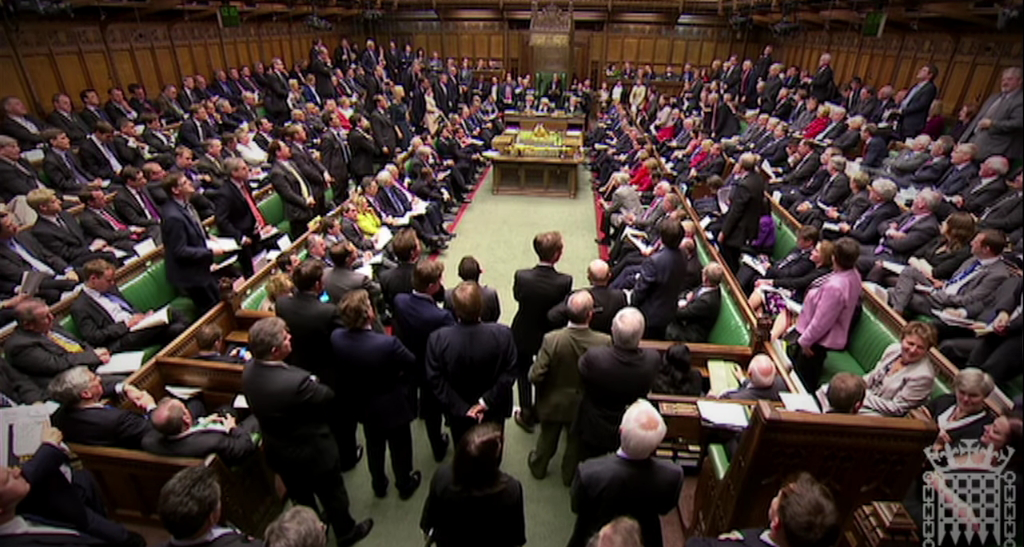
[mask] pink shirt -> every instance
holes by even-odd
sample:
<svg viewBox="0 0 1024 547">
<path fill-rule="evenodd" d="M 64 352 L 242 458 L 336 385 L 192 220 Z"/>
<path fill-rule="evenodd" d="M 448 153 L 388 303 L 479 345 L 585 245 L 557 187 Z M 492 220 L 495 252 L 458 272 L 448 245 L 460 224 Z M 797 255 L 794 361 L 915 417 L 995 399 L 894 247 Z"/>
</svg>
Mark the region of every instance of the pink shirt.
<svg viewBox="0 0 1024 547">
<path fill-rule="evenodd" d="M 799 344 L 805 348 L 817 344 L 833 350 L 841 350 L 845 348 L 853 316 L 859 301 L 861 290 L 861 277 L 855 268 L 826 275 L 813 283 L 806 294 L 801 312 L 797 322 L 797 330 L 800 334 Z"/>
</svg>

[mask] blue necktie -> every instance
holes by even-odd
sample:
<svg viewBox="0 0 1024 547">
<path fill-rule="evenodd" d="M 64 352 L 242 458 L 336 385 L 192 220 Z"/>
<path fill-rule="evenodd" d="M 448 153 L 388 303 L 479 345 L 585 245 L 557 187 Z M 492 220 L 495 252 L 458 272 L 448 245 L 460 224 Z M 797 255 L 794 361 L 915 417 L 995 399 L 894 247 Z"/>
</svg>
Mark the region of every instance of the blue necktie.
<svg viewBox="0 0 1024 547">
<path fill-rule="evenodd" d="M 104 293 L 105 297 L 119 305 L 124 310 L 131 313 L 135 313 L 135 310 L 132 305 L 119 295 L 113 292 Z"/>
<path fill-rule="evenodd" d="M 958 274 L 951 278 L 946 286 L 953 285 L 963 280 L 969 276 L 981 265 L 980 261 L 976 260 L 969 267 Z"/>
</svg>

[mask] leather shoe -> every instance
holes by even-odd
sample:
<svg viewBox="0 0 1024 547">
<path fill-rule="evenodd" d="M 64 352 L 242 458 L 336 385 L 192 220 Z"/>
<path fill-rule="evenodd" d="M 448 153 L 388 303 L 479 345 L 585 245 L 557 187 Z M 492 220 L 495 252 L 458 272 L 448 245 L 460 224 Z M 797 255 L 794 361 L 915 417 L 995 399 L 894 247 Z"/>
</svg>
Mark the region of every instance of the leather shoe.
<svg viewBox="0 0 1024 547">
<path fill-rule="evenodd" d="M 522 410 L 517 410 L 514 414 L 514 420 L 516 424 L 528 433 L 534 433 L 534 425 L 526 421 L 522 416 Z"/>
<path fill-rule="evenodd" d="M 528 458 L 528 466 L 531 474 L 535 479 L 539 480 L 543 480 L 546 476 L 546 469 L 541 469 L 537 466 L 535 462 L 536 458 L 536 451 L 530 451 Z"/>
<path fill-rule="evenodd" d="M 343 468 L 343 471 L 347 472 L 355 468 L 355 467 L 361 460 L 364 454 L 364 447 L 361 445 L 357 445 L 356 450 L 355 456 L 348 465 Z"/>
<path fill-rule="evenodd" d="M 358 523 L 348 535 L 337 539 L 337 545 L 340 547 L 348 547 L 360 541 L 368 536 L 374 525 L 374 522 L 372 518 L 367 519 Z"/>
<path fill-rule="evenodd" d="M 401 500 L 409 500 L 416 491 L 420 485 L 422 480 L 421 472 L 417 470 L 410 473 L 408 481 L 405 485 L 398 489 L 399 496 Z"/>
<path fill-rule="evenodd" d="M 444 460 L 450 443 L 450 439 L 447 433 L 443 433 L 441 436 L 441 447 L 433 447 L 433 454 L 435 461 L 439 463 Z"/>
<path fill-rule="evenodd" d="M 386 483 L 381 486 L 373 486 L 374 495 L 378 498 L 385 498 L 387 494 L 389 485 Z"/>
</svg>

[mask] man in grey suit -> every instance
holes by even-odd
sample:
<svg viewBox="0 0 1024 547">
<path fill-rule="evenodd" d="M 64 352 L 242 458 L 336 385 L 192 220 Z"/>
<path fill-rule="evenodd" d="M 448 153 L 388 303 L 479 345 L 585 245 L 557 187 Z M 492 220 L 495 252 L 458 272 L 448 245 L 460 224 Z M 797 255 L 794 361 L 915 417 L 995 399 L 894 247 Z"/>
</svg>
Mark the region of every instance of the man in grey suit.
<svg viewBox="0 0 1024 547">
<path fill-rule="evenodd" d="M 972 142 L 978 146 L 978 159 L 984 159 L 994 155 L 1002 155 L 1012 160 L 1021 159 L 1024 146 L 1024 96 L 1022 92 L 1022 69 L 1018 67 L 1011 67 L 1002 72 L 1000 93 L 993 95 L 986 101 L 961 137 L 961 142 Z"/>
<path fill-rule="evenodd" d="M 354 270 L 354 266 L 360 256 L 359 252 L 352 243 L 346 241 L 337 243 L 330 248 L 330 256 L 334 266 L 325 277 L 325 289 L 332 303 L 339 303 L 348 292 L 357 289 L 363 289 L 367 291 L 372 303 L 376 304 L 380 301 L 382 294 L 380 285 L 362 273 Z"/>
<path fill-rule="evenodd" d="M 915 292 L 915 286 L 932 284 L 915 268 L 907 268 L 900 276 L 895 287 L 889 290 L 888 301 L 895 311 L 911 316 L 922 315 L 932 315 L 932 310 L 944 310 L 963 317 L 967 316 L 967 304 L 994 301 L 997 289 L 1010 274 L 1009 268 L 1000 258 L 1006 243 L 1005 235 L 996 230 L 983 230 L 971 240 L 972 258 L 965 261 L 949 280 L 927 293 Z"/>
<path fill-rule="evenodd" d="M 529 379 L 537 388 L 536 412 L 540 423 L 540 432 L 535 449 L 529 453 L 528 465 L 533 476 L 540 480 L 546 476 L 548 463 L 557 450 L 559 440 L 563 427 L 567 432 L 575 416 L 581 394 L 579 360 L 590 347 L 611 345 L 611 339 L 609 335 L 591 330 L 589 324 L 594 312 L 594 299 L 588 290 L 579 290 L 569 297 L 567 306 L 568 326 L 545 334 L 540 348 L 529 372 Z M 561 477 L 564 485 L 570 485 L 578 461 L 577 444 L 573 436 L 569 435 L 561 467 Z"/>
</svg>

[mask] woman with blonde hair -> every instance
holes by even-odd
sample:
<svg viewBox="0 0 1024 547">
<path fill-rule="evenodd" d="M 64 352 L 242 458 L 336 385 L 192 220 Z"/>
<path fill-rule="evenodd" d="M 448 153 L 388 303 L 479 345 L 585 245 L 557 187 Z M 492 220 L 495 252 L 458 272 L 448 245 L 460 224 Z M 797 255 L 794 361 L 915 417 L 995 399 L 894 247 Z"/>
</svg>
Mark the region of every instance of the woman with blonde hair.
<svg viewBox="0 0 1024 547">
<path fill-rule="evenodd" d="M 396 127 L 400 143 L 401 149 L 408 149 L 409 145 L 414 133 L 409 116 L 409 107 L 405 100 L 406 94 L 403 86 L 397 85 L 392 88 L 393 95 L 393 99 L 389 107 L 389 114 L 392 122 Z"/>
<path fill-rule="evenodd" d="M 365 196 L 361 195 L 356 195 L 350 200 L 355 207 L 357 212 L 357 224 L 364 234 L 368 237 L 372 237 L 380 231 L 382 226 L 382 222 L 380 218 Z"/>
<path fill-rule="evenodd" d="M 269 278 L 266 285 L 266 297 L 260 305 L 258 310 L 263 311 L 274 312 L 276 308 L 276 301 L 281 297 L 291 295 L 294 291 L 294 287 L 290 275 L 285 273 L 278 273 Z"/>
</svg>

